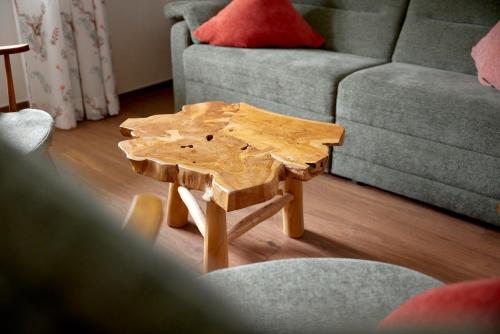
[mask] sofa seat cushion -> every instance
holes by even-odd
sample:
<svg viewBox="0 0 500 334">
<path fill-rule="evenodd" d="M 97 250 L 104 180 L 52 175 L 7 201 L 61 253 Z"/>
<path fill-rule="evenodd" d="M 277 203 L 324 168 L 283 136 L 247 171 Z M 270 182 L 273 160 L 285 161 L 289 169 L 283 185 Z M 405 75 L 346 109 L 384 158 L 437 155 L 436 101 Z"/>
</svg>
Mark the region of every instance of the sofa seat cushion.
<svg viewBox="0 0 500 334">
<path fill-rule="evenodd" d="M 342 125 L 346 127 L 346 137 L 343 147 L 357 145 L 349 152 L 345 153 L 335 148 L 332 160 L 332 173 L 414 199 L 456 212 L 500 227 L 500 216 L 497 211 L 500 197 L 488 196 L 464 189 L 435 178 L 429 177 L 425 174 L 420 175 L 416 172 L 410 172 L 394 164 L 394 161 L 402 160 L 402 164 L 413 159 L 428 169 L 433 168 L 437 165 L 446 170 L 447 164 L 460 167 L 456 161 L 449 162 L 434 158 L 436 162 L 429 167 L 427 161 L 403 145 L 417 145 L 424 150 L 436 149 L 434 144 L 414 137 L 410 137 L 413 141 L 409 143 L 405 140 L 407 136 L 357 123 L 342 120 Z M 491 184 L 490 189 L 500 189 L 500 172 L 498 178 L 481 177 L 481 182 L 485 181 Z M 367 143 L 371 143 L 369 149 L 375 149 L 375 153 L 382 153 L 377 158 L 361 153 Z M 389 155 L 391 150 L 408 154 L 411 158 Z M 482 174 L 482 170 L 478 170 L 477 165 L 467 169 L 474 175 Z M 387 142 L 403 143 L 386 148 Z M 464 150 L 455 149 L 454 154 L 462 154 Z M 353 143 L 350 139 L 356 139 L 360 137 L 358 141 Z M 481 156 L 477 162 L 481 165 Z M 388 156 L 392 161 L 387 162 Z M 372 146 L 371 141 L 376 141 Z M 447 154 L 448 160 L 451 154 Z M 489 162 L 491 167 L 491 158 Z M 353 156 L 355 154 L 360 157 Z"/>
<path fill-rule="evenodd" d="M 292 107 L 291 106 L 275 102 L 262 98 L 257 97 L 227 89 L 219 88 L 212 85 L 205 84 L 192 81 L 186 81 L 186 104 L 191 104 L 200 103 L 208 101 L 225 101 L 231 103 L 238 103 L 242 101 L 262 109 L 269 110 L 286 115 L 324 122 L 333 122 L 333 115 L 322 114 L 313 112 L 296 106 Z"/>
<path fill-rule="evenodd" d="M 184 51 L 183 57 L 186 80 L 241 93 L 272 101 L 292 107 L 298 107 L 333 119 L 338 84 L 341 79 L 357 70 L 380 64 L 382 60 L 322 50 L 298 49 L 246 49 L 219 47 L 204 45 L 192 45 Z"/>
<path fill-rule="evenodd" d="M 322 259 L 300 259 L 272 261 L 218 270 L 205 275 L 203 279 L 217 294 L 225 296 L 234 309 L 245 315 L 245 320 L 256 333 L 333 333 L 337 330 L 344 330 L 359 327 L 375 328 L 376 324 L 391 311 L 410 297 L 434 287 L 441 286 L 440 282 L 426 275 L 401 267 L 384 263 L 361 260 L 324 258 Z"/>
<path fill-rule="evenodd" d="M 343 145 L 334 149 L 333 168 L 334 173 L 391 191 L 399 193 L 436 205 L 442 206 L 446 208 L 488 221 L 498 221 L 500 216 L 496 211 L 497 206 L 500 201 L 500 158 L 456 147 L 398 132 L 351 121 L 338 117 L 336 122 L 345 128 L 346 133 Z M 386 173 L 387 180 L 376 178 L 359 180 L 356 175 L 346 175 L 341 172 L 345 169 L 338 160 L 339 154 L 365 161 L 372 164 L 400 172 L 409 176 L 415 176 L 415 182 L 411 182 L 409 177 L 397 180 L 398 184 L 395 188 L 391 185 L 385 186 L 385 182 L 391 179 L 390 173 Z M 466 208 L 470 203 L 461 199 L 454 203 L 450 203 L 452 197 L 436 198 L 436 190 L 442 188 L 442 184 L 462 191 L 481 195 L 482 199 L 489 198 L 488 205 L 492 204 L 488 209 L 481 213 L 474 208 L 469 212 L 465 212 Z M 433 184 L 426 184 L 421 180 L 431 180 Z M 352 166 L 348 166 L 348 173 L 353 172 Z M 415 198 L 414 193 L 421 193 Z"/>
<path fill-rule="evenodd" d="M 35 109 L 25 109 L 17 112 L 0 113 L 0 136 L 14 147 L 23 153 L 42 152 L 48 148 L 53 130 L 54 125 L 54 121 L 51 115 L 44 111 Z"/>
<path fill-rule="evenodd" d="M 401 63 L 391 63 L 357 72 L 344 79 L 340 85 L 337 108 L 337 119 L 343 119 L 416 137 L 499 158 L 500 152 L 500 93 L 494 89 L 481 86 L 475 76 Z"/>
</svg>

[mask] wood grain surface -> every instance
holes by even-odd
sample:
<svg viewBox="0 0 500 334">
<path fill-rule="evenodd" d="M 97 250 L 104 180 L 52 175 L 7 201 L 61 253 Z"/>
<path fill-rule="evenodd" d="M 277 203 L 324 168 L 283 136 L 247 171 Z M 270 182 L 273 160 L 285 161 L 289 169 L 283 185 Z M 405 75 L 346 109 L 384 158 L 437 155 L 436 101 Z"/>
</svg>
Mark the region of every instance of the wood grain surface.
<svg viewBox="0 0 500 334">
<path fill-rule="evenodd" d="M 279 189 L 279 181 L 289 178 L 305 181 L 322 173 L 328 158 L 328 146 L 338 145 L 342 143 L 344 129 L 338 125 L 312 121 L 281 115 L 256 108 L 244 103 L 228 104 L 221 102 L 208 102 L 184 106 L 182 111 L 173 115 L 156 115 L 146 118 L 134 118 L 126 120 L 121 126 L 121 133 L 135 139 L 120 142 L 119 146 L 126 154 L 136 172 L 165 182 L 177 182 L 185 188 L 209 192 L 213 201 L 228 212 L 247 207 L 273 198 Z"/>
<path fill-rule="evenodd" d="M 206 214 L 206 224 L 204 242 L 204 259 L 203 268 L 204 272 L 209 272 L 214 270 L 228 267 L 228 250 L 227 231 L 226 212 L 214 202 L 212 201 L 207 203 Z"/>
</svg>

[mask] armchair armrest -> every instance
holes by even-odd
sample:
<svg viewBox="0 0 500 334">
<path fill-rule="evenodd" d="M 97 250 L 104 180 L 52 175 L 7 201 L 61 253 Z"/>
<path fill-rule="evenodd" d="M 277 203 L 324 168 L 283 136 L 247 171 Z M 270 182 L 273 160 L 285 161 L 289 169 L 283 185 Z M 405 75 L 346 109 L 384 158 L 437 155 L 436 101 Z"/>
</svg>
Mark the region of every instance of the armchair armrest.
<svg viewBox="0 0 500 334">
<path fill-rule="evenodd" d="M 156 239 L 161 225 L 163 216 L 162 203 L 161 199 L 153 195 L 147 194 L 141 194 L 135 196 L 133 200 L 127 216 L 125 220 L 124 228 L 136 231 L 148 240 L 153 241 Z"/>
<path fill-rule="evenodd" d="M 229 0 L 217 0 L 195 1 L 179 0 L 181 1 L 174 1 L 166 4 L 164 8 L 164 14 L 167 19 L 181 20 L 185 21 L 191 33 L 191 37 L 194 42 L 198 44 L 198 41 L 192 37 L 192 33 L 202 24 L 214 16 L 228 4 Z"/>
</svg>

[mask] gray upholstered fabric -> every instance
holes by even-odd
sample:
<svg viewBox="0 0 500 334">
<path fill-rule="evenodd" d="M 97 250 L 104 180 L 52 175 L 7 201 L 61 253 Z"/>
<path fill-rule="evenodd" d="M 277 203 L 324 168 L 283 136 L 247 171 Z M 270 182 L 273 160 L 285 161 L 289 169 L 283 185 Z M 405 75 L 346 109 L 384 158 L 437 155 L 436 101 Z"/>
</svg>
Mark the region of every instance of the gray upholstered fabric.
<svg viewBox="0 0 500 334">
<path fill-rule="evenodd" d="M 408 0 L 295 0 L 295 7 L 312 27 L 325 38 L 325 49 L 339 52 L 389 60 L 391 56 L 406 12 Z"/>
<path fill-rule="evenodd" d="M 243 101 L 254 106 L 282 114 L 325 122 L 330 122 L 334 119 L 332 115 L 321 114 L 308 110 L 275 102 L 243 93 L 239 93 L 234 91 L 205 84 L 192 81 L 188 81 L 186 84 L 187 93 L 187 104 L 211 101 L 224 101 L 232 103 L 238 103 Z"/>
<path fill-rule="evenodd" d="M 2 205 L 0 212 L 0 309 L 2 313 L 2 332 L 9 333 L 219 333 L 245 331 L 226 307 L 196 281 L 193 275 L 169 257 L 159 256 L 151 246 L 139 237 L 120 230 L 119 224 L 96 203 L 87 196 L 62 181 L 52 168 L 45 166 L 43 160 L 20 156 L 0 142 L 0 201 Z M 238 331 L 232 329 L 231 321 L 239 327 Z"/>
<path fill-rule="evenodd" d="M 395 61 L 422 65 L 465 73 L 474 74 L 476 70 L 470 54 L 472 48 L 493 26 L 500 18 L 500 0 L 411 0 L 406 19 L 397 44 L 393 59 Z"/>
<path fill-rule="evenodd" d="M 343 80 L 340 85 L 337 101 L 337 116 L 339 120 L 344 119 L 417 137 L 500 158 L 500 92 L 492 88 L 481 86 L 475 76 L 414 65 L 396 63 L 392 63 L 356 72 Z M 484 186 L 478 183 L 479 189 Z M 466 151 L 460 156 L 466 156 Z"/>
<path fill-rule="evenodd" d="M 307 110 L 325 116 L 333 117 L 338 82 L 343 78 L 354 71 L 382 63 L 376 59 L 321 50 L 297 49 L 247 49 L 216 47 L 205 45 L 192 45 L 184 51 L 183 58 L 186 81 L 196 82 L 268 100 L 273 102 Z"/>
<path fill-rule="evenodd" d="M 198 27 L 213 16 L 217 14 L 220 10 L 224 8 L 228 1 L 226 0 L 202 0 L 204 1 L 196 0 L 180 0 L 178 1 L 173 1 L 166 4 L 164 8 L 164 14 L 167 19 L 185 20 L 186 24 L 190 31 L 192 40 L 198 44 L 198 40 L 191 35 Z"/>
<path fill-rule="evenodd" d="M 500 216 L 496 209 L 500 202 L 500 198 L 492 198 L 445 184 L 441 182 L 393 169 L 335 151 L 333 156 L 332 173 L 346 177 L 399 194 L 457 212 L 495 225 L 500 226 Z M 498 184 L 498 180 L 490 180 L 494 182 Z"/>
<path fill-rule="evenodd" d="M 465 190 L 500 200 L 500 158 L 479 153 L 470 150 L 466 150 L 394 131 L 387 130 L 351 121 L 338 117 L 336 122 L 346 128 L 345 140 L 343 146 L 335 149 L 336 151 L 380 165 Z"/>
<path fill-rule="evenodd" d="M 175 110 L 177 111 L 181 110 L 182 106 L 186 104 L 186 88 L 183 63 L 183 52 L 192 42 L 187 25 L 184 21 L 173 24 L 171 31 L 171 52 L 172 66 L 174 90 L 175 104 Z"/>
<path fill-rule="evenodd" d="M 210 101 L 224 101 L 234 103 L 238 103 L 244 101 L 254 106 L 275 112 L 302 118 L 320 121 L 331 122 L 333 121 L 333 115 L 322 114 L 294 106 L 287 105 L 275 102 L 269 100 L 230 90 L 216 87 L 211 85 L 192 81 L 186 81 L 187 99 L 188 104 Z"/>
<path fill-rule="evenodd" d="M 333 173 L 401 194 L 495 224 L 500 224 L 500 216 L 495 212 L 500 199 L 500 92 L 479 85 L 475 76 L 408 64 L 391 63 L 357 72 L 344 79 L 340 84 L 337 105 L 337 123 L 347 128 L 344 146 L 335 149 L 332 169 Z"/>
<path fill-rule="evenodd" d="M 0 113 L 0 137 L 7 141 L 23 153 L 42 152 L 48 148 L 53 130 L 54 124 L 53 118 L 47 113 L 43 111 L 35 109 L 25 109 L 17 112 Z"/>
<path fill-rule="evenodd" d="M 332 333 L 339 329 L 352 329 L 358 327 L 374 328 L 379 321 L 408 298 L 428 289 L 439 286 L 440 282 L 430 277 L 402 267 L 369 261 L 342 259 L 298 259 L 267 262 L 221 270 L 207 274 L 203 279 L 210 284 L 233 305 L 233 308 L 246 315 L 245 320 L 257 333 Z"/>
</svg>

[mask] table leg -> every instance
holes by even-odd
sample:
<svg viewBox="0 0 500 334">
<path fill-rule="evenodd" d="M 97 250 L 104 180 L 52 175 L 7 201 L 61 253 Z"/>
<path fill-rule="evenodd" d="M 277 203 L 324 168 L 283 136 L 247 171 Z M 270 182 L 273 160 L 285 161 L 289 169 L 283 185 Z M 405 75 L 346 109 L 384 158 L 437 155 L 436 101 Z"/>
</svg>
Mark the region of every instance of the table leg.
<svg viewBox="0 0 500 334">
<path fill-rule="evenodd" d="M 214 202 L 212 201 L 207 203 L 206 222 L 206 228 L 204 242 L 204 272 L 209 272 L 216 269 L 225 268 L 228 266 L 228 248 L 227 237 L 226 216 L 226 212 Z"/>
<path fill-rule="evenodd" d="M 181 227 L 185 226 L 188 222 L 188 210 L 181 198 L 177 190 L 179 186 L 178 182 L 170 183 L 170 184 L 167 202 L 167 222 L 170 227 Z"/>
<path fill-rule="evenodd" d="M 303 203 L 303 194 L 302 181 L 297 180 L 289 178 L 285 180 L 284 187 L 284 191 L 289 193 L 293 195 L 294 199 L 283 207 L 282 213 L 283 217 L 283 233 L 288 236 L 292 238 L 299 238 L 303 236 L 304 230 Z"/>
</svg>

